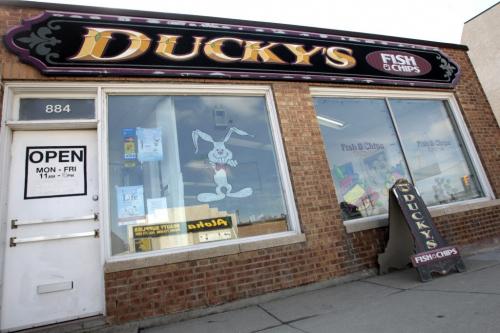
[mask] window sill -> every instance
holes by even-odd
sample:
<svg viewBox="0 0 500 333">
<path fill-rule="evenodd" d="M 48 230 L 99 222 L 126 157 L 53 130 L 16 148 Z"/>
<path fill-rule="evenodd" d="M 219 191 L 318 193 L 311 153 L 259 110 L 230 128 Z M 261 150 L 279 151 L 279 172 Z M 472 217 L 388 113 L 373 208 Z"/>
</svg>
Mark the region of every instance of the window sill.
<svg viewBox="0 0 500 333">
<path fill-rule="evenodd" d="M 171 264 L 188 261 L 210 258 L 241 253 L 243 252 L 254 251 L 262 249 L 305 242 L 306 240 L 305 234 L 288 233 L 264 239 L 254 240 L 232 244 L 224 244 L 207 248 L 200 248 L 198 249 L 188 248 L 180 252 L 152 255 L 154 256 L 142 256 L 138 258 L 131 258 L 118 261 L 113 261 L 105 263 L 103 272 L 107 273 L 144 268 L 155 266 Z"/>
<path fill-rule="evenodd" d="M 481 209 L 490 207 L 500 205 L 500 199 L 496 199 L 492 200 L 487 200 L 469 203 L 448 205 L 445 207 L 428 208 L 432 217 L 437 217 L 452 214 L 478 209 Z M 387 226 L 388 224 L 388 215 L 382 215 L 374 217 L 365 218 L 358 220 L 344 221 L 344 225 L 347 233 L 351 233 Z"/>
</svg>

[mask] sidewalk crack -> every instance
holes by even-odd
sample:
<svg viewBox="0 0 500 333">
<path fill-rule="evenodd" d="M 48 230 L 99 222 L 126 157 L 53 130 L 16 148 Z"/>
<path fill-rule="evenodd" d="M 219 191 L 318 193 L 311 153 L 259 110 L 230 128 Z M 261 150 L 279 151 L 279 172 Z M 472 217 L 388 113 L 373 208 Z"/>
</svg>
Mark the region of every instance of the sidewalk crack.
<svg viewBox="0 0 500 333">
<path fill-rule="evenodd" d="M 281 324 L 285 324 L 285 322 L 284 322 L 279 318 L 271 312 L 266 309 L 262 306 L 260 305 L 262 304 L 257 304 L 257 307 L 264 311 L 266 313 L 273 318 L 280 322 Z"/>
<path fill-rule="evenodd" d="M 300 328 L 284 323 L 286 324 L 280 324 L 268 327 L 254 331 L 250 332 L 252 333 L 256 333 L 261 332 L 278 327 L 283 326 L 287 326 L 294 329 L 304 333 L 311 333 Z"/>
<path fill-rule="evenodd" d="M 395 287 L 388 285 L 383 284 L 378 282 L 362 280 L 358 281 L 361 282 L 363 282 L 369 284 L 371 284 L 384 287 L 393 289 L 397 290 L 402 291 L 410 290 L 412 288 L 401 288 Z"/>
<path fill-rule="evenodd" d="M 429 289 L 413 289 L 413 291 L 426 292 L 440 292 L 454 294 L 468 294 L 487 295 L 495 295 L 500 296 L 500 292 L 489 292 L 469 291 L 459 291 L 449 290 Z"/>
<path fill-rule="evenodd" d="M 286 325 L 301 332 L 305 333 L 309 333 L 309 332 L 303 329 L 297 327 L 290 324 L 288 324 Z"/>
<path fill-rule="evenodd" d="M 497 264 L 493 264 L 486 266 L 473 270 L 467 270 L 467 265 L 466 267 L 466 271 L 459 274 L 465 274 L 469 273 L 478 272 L 491 268 L 495 267 L 500 265 L 500 263 L 495 263 Z"/>
<path fill-rule="evenodd" d="M 275 326 L 270 327 L 256 331 L 254 332 L 259 332 L 268 329 L 284 325 L 288 326 L 305 333 L 309 333 L 309 332 L 291 325 L 289 324 L 296 322 L 307 319 L 313 318 L 318 316 L 320 315 L 311 315 L 297 318 L 292 320 L 286 321 L 284 321 L 279 318 L 271 312 L 263 307 L 261 304 L 257 304 L 257 307 L 264 311 L 266 313 L 273 318 L 280 322 L 280 324 Z"/>
</svg>

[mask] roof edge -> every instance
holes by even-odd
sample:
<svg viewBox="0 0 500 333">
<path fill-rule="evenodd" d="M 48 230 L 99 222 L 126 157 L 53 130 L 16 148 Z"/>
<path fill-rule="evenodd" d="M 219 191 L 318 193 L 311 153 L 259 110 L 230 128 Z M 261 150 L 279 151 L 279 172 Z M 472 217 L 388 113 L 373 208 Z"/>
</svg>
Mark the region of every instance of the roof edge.
<svg viewBox="0 0 500 333">
<path fill-rule="evenodd" d="M 499 4 L 500 4 L 500 1 L 498 1 L 498 2 L 494 4 L 477 14 L 468 20 L 463 23 L 465 24 L 471 21 L 480 16 L 491 9 L 495 7 Z"/>
<path fill-rule="evenodd" d="M 405 43 L 456 49 L 467 51 L 469 50 L 466 45 L 400 37 L 350 31 L 329 29 L 287 24 L 245 20 L 206 16 L 146 11 L 105 7 L 51 3 L 22 0 L 1 0 L 0 6 L 10 6 L 48 10 L 70 11 L 112 15 L 135 16 L 165 19 L 200 21 L 223 24 L 247 25 L 278 29 L 297 30 L 307 32 L 311 32 L 345 36 L 350 37 L 382 40 Z"/>
</svg>

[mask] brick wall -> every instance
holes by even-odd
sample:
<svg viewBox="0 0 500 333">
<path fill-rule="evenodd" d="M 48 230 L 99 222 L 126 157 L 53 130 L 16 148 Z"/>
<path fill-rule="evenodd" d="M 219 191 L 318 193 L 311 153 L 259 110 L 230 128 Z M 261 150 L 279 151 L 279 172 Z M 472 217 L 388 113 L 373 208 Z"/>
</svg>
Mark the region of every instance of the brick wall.
<svg viewBox="0 0 500 333">
<path fill-rule="evenodd" d="M 106 299 L 106 311 L 110 322 L 116 323 L 214 305 L 283 289 L 326 280 L 376 266 L 376 255 L 384 249 L 385 227 L 347 234 L 342 222 L 318 124 L 316 120 L 308 83 L 284 82 L 258 82 L 240 81 L 246 84 L 268 84 L 272 86 L 302 230 L 306 234 L 307 242 L 205 259 L 160 266 L 109 273 L 105 277 Z M 465 52 L 453 49 L 445 49 L 447 53 L 462 67 L 462 78 L 454 92 L 496 196 L 500 194 L 500 132 L 476 75 Z M 500 205 L 436 217 L 435 222 L 445 238 L 451 243 L 463 245 L 486 240 L 500 236 Z M 22 64 L 1 45 L 0 52 L 3 80 L 74 80 L 71 78 L 45 77 L 32 67 Z M 4 35 L 7 28 L 19 24 L 21 19 L 35 15 L 40 11 L 0 6 L 0 34 Z M 137 81 L 223 83 L 226 81 L 135 78 L 81 78 L 82 81 Z M 349 85 L 353 87 L 377 89 L 377 86 Z M 310 84 L 318 86 L 328 86 L 328 84 Z"/>
</svg>

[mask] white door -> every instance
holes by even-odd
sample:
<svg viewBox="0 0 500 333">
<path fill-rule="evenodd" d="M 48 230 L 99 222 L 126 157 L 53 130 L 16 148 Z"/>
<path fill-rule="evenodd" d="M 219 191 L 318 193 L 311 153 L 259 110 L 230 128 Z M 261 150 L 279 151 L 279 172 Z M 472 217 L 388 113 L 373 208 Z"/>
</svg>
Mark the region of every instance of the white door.
<svg viewBox="0 0 500 333">
<path fill-rule="evenodd" d="M 93 216 L 98 213 L 97 137 L 95 130 L 61 130 L 57 131 L 14 131 L 12 141 L 10 175 L 8 191 L 7 234 L 4 260 L 0 326 L 2 330 L 14 330 L 84 317 L 103 313 L 103 272 L 100 257 L 99 222 Z"/>
</svg>

